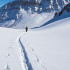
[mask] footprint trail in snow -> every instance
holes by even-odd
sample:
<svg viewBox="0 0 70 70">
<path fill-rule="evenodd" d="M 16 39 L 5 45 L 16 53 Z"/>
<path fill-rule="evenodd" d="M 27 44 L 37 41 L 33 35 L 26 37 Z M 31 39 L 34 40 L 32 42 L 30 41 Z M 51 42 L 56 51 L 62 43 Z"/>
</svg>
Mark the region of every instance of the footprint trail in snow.
<svg viewBox="0 0 70 70">
<path fill-rule="evenodd" d="M 25 70 L 34 70 L 32 66 L 32 64 L 28 56 L 28 54 L 26 50 L 27 47 L 30 51 L 31 49 L 31 54 L 34 56 L 32 57 L 36 59 L 34 59 L 35 63 L 36 67 L 39 67 L 37 66 L 38 64 L 43 70 L 47 70 L 47 69 L 44 65 L 40 63 L 40 60 L 36 54 L 35 55 L 34 48 L 33 50 L 30 46 L 29 48 L 29 45 L 26 40 L 24 41 L 28 44 L 27 45 L 25 48 L 21 40 L 22 36 L 26 33 L 22 33 L 17 39 L 18 42 L 20 46 L 21 56 L 21 62 L 24 70 L 25 67 Z M 37 64 L 36 66 L 36 62 Z M 23 61 L 23 62 L 22 63 L 22 61 Z"/>
</svg>

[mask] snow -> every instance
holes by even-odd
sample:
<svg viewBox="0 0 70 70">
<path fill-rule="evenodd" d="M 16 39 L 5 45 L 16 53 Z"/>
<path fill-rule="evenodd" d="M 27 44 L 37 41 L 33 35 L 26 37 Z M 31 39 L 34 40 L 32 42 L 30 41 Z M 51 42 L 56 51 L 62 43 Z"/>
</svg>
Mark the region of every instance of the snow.
<svg viewBox="0 0 70 70">
<path fill-rule="evenodd" d="M 0 47 L 1 49 L 0 50 L 1 54 L 0 52 L 0 59 L 1 65 L 0 63 L 1 68 L 0 69 L 3 70 L 9 68 L 11 70 L 16 70 L 14 69 L 20 70 L 18 69 L 24 70 L 22 69 L 29 70 L 57 70 L 55 69 L 63 70 L 67 70 L 65 69 L 69 70 L 70 68 L 70 59 L 69 61 L 70 57 L 70 46 L 69 48 L 70 44 L 70 23 L 69 25 L 70 20 L 69 20 L 70 18 L 65 18 L 67 19 L 64 19 L 54 22 L 53 23 L 48 25 L 43 28 L 45 29 L 37 30 L 31 30 L 26 33 L 25 32 L 24 30 L 19 30 L 7 28 L 0 28 L 0 44 L 1 42 Z M 22 49 L 22 53 L 21 51 Z M 30 65 L 31 63 L 31 67 Z"/>
<path fill-rule="evenodd" d="M 20 51 L 18 46 L 17 48 L 16 41 L 17 36 L 19 36 L 22 32 L 18 30 L 9 29 L 5 28 L 1 28 L 0 26 L 0 70 L 6 70 L 7 66 L 8 65 L 10 69 L 8 70 L 22 70 L 22 67 L 20 57 Z"/>
<path fill-rule="evenodd" d="M 3 22 L 7 21 L 8 20 L 13 20 L 14 19 L 15 21 L 18 16 L 17 15 L 19 12 L 20 10 L 22 13 L 22 9 L 24 9 L 28 12 L 33 13 L 37 12 L 38 13 L 48 12 L 59 11 L 67 4 L 68 4 L 70 0 L 36 0 L 38 1 L 30 0 L 24 0 L 22 3 L 22 0 L 18 0 L 20 1 L 16 0 L 16 1 L 12 1 L 0 8 L 0 23 Z M 37 1 L 38 3 L 37 8 L 35 4 L 36 4 Z M 30 6 L 31 10 L 28 9 Z M 13 16 L 10 16 L 11 15 Z"/>
<path fill-rule="evenodd" d="M 0 24 L 1 28 L 0 26 L 0 70 L 70 70 L 70 12 L 68 12 L 64 10 L 60 16 L 52 17 L 54 16 L 54 12 L 48 13 L 49 12 L 37 13 L 37 12 L 32 14 L 32 11 L 30 6 L 28 11 L 27 11 L 20 6 L 20 12 L 19 10 L 15 10 L 11 11 L 13 13 L 9 16 L 9 13 L 10 15 L 9 10 L 7 13 L 3 14 L 7 16 L 3 18 L 9 17 L 8 18 L 4 20 L 4 22 L 1 21 Z M 25 32 L 25 29 L 24 29 L 27 25 L 28 29 L 29 27 L 28 32 Z M 68 0 L 63 0 L 63 2 L 67 1 Z M 54 3 L 54 0 L 50 0 L 53 1 Z M 5 8 L 7 8 L 6 6 Z M 8 13 L 8 17 L 7 15 Z M 14 16 L 14 20 L 13 18 Z M 33 29 L 30 29 L 31 28 Z"/>
<path fill-rule="evenodd" d="M 36 12 L 36 13 L 32 14 L 33 11 L 31 9 L 30 7 L 28 7 L 28 11 L 25 10 L 24 8 L 20 8 L 20 10 L 16 10 L 15 8 L 14 10 L 8 9 L 8 10 L 6 14 L 7 14 L 5 17 L 1 17 L 0 24 L 1 27 L 11 27 L 11 28 L 17 28 L 18 29 L 19 28 L 19 29 L 24 29 L 27 25 L 29 28 L 37 27 L 40 26 L 48 21 L 53 18 L 54 15 L 54 12 L 50 13 L 43 12 L 43 13 L 38 13 Z M 2 18 L 6 18 L 3 21 Z M 19 7 L 15 7 L 19 9 Z M 16 12 L 14 13 L 14 12 Z M 12 14 L 10 15 L 10 14 Z M 35 8 L 36 8 L 36 7 Z M 4 15 L 5 15 L 5 14 Z M 11 16 L 12 15 L 12 16 Z M 7 17 L 6 17 L 7 16 Z"/>
<path fill-rule="evenodd" d="M 24 29 L 13 29 L 13 28 L 6 28 L 4 27 L 4 28 L 0 27 L 0 70 L 70 70 L 70 66 L 69 65 L 70 65 L 70 54 L 69 53 L 70 53 L 70 17 L 69 17 L 69 13 L 67 14 L 67 12 L 65 10 L 61 16 L 58 17 L 55 17 L 56 19 L 55 21 L 54 18 L 52 20 L 49 20 L 50 21 L 50 23 L 46 22 L 46 18 L 48 17 L 45 14 L 47 13 L 43 13 L 43 14 L 38 14 L 36 13 L 36 14 L 33 14 L 32 18 L 34 18 L 35 20 L 32 21 L 29 18 L 28 14 L 26 12 L 24 14 L 26 14 L 26 19 L 25 19 L 25 23 L 27 19 L 29 19 L 30 20 L 31 24 L 33 23 L 33 21 L 35 21 L 39 23 L 38 21 L 40 21 L 40 16 L 44 16 L 44 21 L 41 19 L 41 23 L 39 25 L 42 27 L 39 27 L 36 29 L 35 27 L 34 29 L 29 29 L 29 31 L 28 32 L 25 32 L 25 30 Z M 15 20 L 7 21 L 7 22 L 5 22 L 5 24 L 8 24 L 7 27 L 9 27 L 8 25 L 11 25 L 12 23 L 15 22 Z M 21 20 L 22 23 L 23 20 L 21 19 L 25 17 L 25 15 L 23 16 L 23 14 L 22 14 L 22 18 L 19 19 Z M 18 22 L 19 20 L 16 21 L 19 23 L 18 25 L 19 27 L 16 28 L 22 27 L 22 26 L 19 26 L 20 22 Z M 39 20 L 36 21 L 36 19 L 35 18 L 36 18 L 36 16 L 38 16 L 38 18 L 37 19 L 39 19 Z M 64 13 L 68 15 L 64 15 Z M 21 25 L 24 25 L 21 23 Z M 29 26 L 30 24 L 27 24 Z M 47 15 L 49 15 L 49 13 Z M 44 22 L 46 22 L 45 24 Z M 49 24 L 47 25 L 47 23 Z M 31 25 L 32 27 L 33 25 Z M 51 12 L 50 15 L 51 15 Z M 35 18 L 34 17 L 35 16 Z M 49 16 L 50 17 L 50 16 Z M 27 17 L 28 17 L 28 18 Z M 45 18 L 46 17 L 46 18 Z M 18 18 L 17 18 L 18 19 Z M 11 23 L 10 23 L 11 22 Z M 9 24 L 10 23 L 10 24 Z M 5 26 L 5 25 L 4 25 Z M 35 25 L 34 25 L 35 26 Z M 41 25 L 42 25 L 42 26 Z"/>
<path fill-rule="evenodd" d="M 21 28 L 19 29 L 23 28 L 22 29 L 26 27 L 27 26 L 30 28 L 36 27 L 40 26 L 48 21 L 52 18 L 53 18 L 54 14 L 50 13 L 46 13 L 38 14 L 37 13 L 33 14 L 29 14 L 25 11 L 23 11 L 23 12 L 18 20 L 16 21 L 12 27 L 15 28 Z"/>
<path fill-rule="evenodd" d="M 61 20 L 60 20 L 56 22 L 54 22 L 51 24 L 47 26 L 46 25 L 46 29 L 40 30 L 30 31 L 22 36 L 21 39 L 22 43 L 24 46 L 26 50 L 30 61 L 32 65 L 34 70 L 70 70 L 70 65 L 69 67 L 70 63 L 70 59 L 69 61 L 70 57 L 70 53 L 69 55 L 70 51 L 70 26 L 69 21 L 70 23 L 70 18 L 65 19 Z M 49 26 L 51 27 L 48 27 Z"/>
</svg>

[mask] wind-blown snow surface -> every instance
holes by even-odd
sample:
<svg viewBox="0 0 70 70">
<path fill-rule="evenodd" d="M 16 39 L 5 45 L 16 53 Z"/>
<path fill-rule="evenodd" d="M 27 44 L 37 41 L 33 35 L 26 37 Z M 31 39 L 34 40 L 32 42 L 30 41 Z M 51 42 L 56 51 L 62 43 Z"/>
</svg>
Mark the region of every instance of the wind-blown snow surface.
<svg viewBox="0 0 70 70">
<path fill-rule="evenodd" d="M 46 29 L 37 31 L 30 31 L 21 37 L 21 41 L 24 46 L 26 50 L 32 65 L 34 70 L 47 70 L 45 69 L 50 70 L 70 70 L 70 18 L 68 18 L 54 22 L 51 24 L 47 26 L 46 25 Z"/>
<path fill-rule="evenodd" d="M 22 68 L 22 64 L 20 59 L 21 57 L 21 55 L 19 51 L 20 51 L 19 47 L 16 46 L 18 46 L 16 42 L 16 38 L 23 32 L 19 30 L 8 29 L 6 28 L 1 28 L 0 26 L 0 70 L 24 70 Z"/>
<path fill-rule="evenodd" d="M 43 25 L 45 23 L 51 19 L 52 17 L 53 19 L 54 13 L 52 14 L 53 13 L 48 13 L 36 14 L 38 13 L 33 14 L 29 14 L 25 11 L 23 11 L 23 12 L 18 20 L 16 21 L 15 22 L 12 26 L 12 28 L 18 28 L 16 29 L 21 28 L 19 29 L 23 28 L 22 29 L 26 27 L 26 26 L 30 28 L 31 28 Z"/>
<path fill-rule="evenodd" d="M 35 30 L 29 30 L 27 33 L 23 30 L 19 30 L 7 28 L 0 28 L 0 70 L 70 70 L 70 17 L 67 18 L 66 18 L 53 22 L 51 22 L 51 24 L 46 25 L 38 30 L 37 29 Z"/>
<path fill-rule="evenodd" d="M 46 13 L 36 14 L 38 13 L 30 14 L 32 13 L 25 11 L 23 8 L 21 13 L 20 10 L 18 14 L 17 13 L 17 18 L 9 20 L 5 20 L 4 22 L 0 22 L 0 26 L 3 27 L 8 27 L 15 28 L 19 29 L 17 28 L 22 29 L 20 28 L 24 29 L 26 26 L 30 28 L 37 27 L 41 26 L 42 25 L 48 21 L 53 18 L 54 14 L 54 12 L 52 13 Z M 13 17 L 16 17 L 14 16 L 16 15 L 12 14 Z M 14 11 L 11 12 L 14 13 Z M 9 19 L 11 18 L 9 17 L 8 17 Z M 10 14 L 10 16 L 11 16 L 11 15 Z M 15 19 L 16 19 L 16 20 L 15 21 Z"/>
</svg>

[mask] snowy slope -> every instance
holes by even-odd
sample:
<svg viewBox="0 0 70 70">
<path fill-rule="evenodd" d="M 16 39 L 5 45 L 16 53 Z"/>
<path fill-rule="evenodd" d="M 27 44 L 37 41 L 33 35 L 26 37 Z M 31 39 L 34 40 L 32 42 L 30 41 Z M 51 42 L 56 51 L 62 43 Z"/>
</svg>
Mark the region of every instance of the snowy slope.
<svg viewBox="0 0 70 70">
<path fill-rule="evenodd" d="M 25 30 L 19 30 L 7 28 L 0 28 L 0 70 L 16 70 L 14 69 L 21 70 L 70 70 L 70 53 L 69 55 L 70 51 L 70 17 L 68 18 L 67 18 L 50 23 L 52 24 L 47 25 L 44 27 L 43 28 L 45 29 L 36 30 L 38 29 L 34 30 L 29 30 L 26 34 Z"/>
<path fill-rule="evenodd" d="M 7 4 L 0 8 L 0 26 L 4 27 L 8 27 L 21 28 L 25 28 L 27 26 L 30 28 L 37 27 L 41 25 L 42 25 L 44 24 L 40 22 L 42 22 L 46 23 L 48 21 L 53 18 L 54 14 L 54 13 L 51 12 L 60 11 L 68 2 L 69 4 L 69 0 L 68 1 L 66 0 L 40 0 L 42 1 L 38 0 L 37 2 L 38 2 L 37 4 L 36 1 L 33 0 L 27 1 L 28 0 L 23 1 L 19 0 L 21 1 L 13 1 Z M 31 21 L 32 19 L 33 21 L 34 22 Z M 46 22 L 45 20 L 46 18 Z"/>
<path fill-rule="evenodd" d="M 53 23 L 46 26 L 45 29 L 41 30 L 30 31 L 22 36 L 21 38 L 21 42 L 25 48 L 29 57 L 30 62 L 32 63 L 33 69 L 34 70 L 70 70 L 70 53 L 69 55 L 70 51 L 70 17 L 65 19 L 64 19 L 54 22 Z"/>
<path fill-rule="evenodd" d="M 42 1 L 38 0 L 42 5 L 41 9 L 42 11 L 43 12 L 38 12 L 35 8 L 34 9 L 35 5 L 32 5 L 34 0 L 30 0 L 32 6 L 21 6 L 25 3 L 21 3 L 21 1 L 18 3 L 14 1 L 7 4 L 0 9 L 0 70 L 70 70 L 70 10 L 70 4 L 64 8 L 63 7 L 70 1 L 68 0 L 61 0 L 61 3 L 60 0 L 40 0 Z M 57 14 L 54 18 L 54 12 L 45 12 L 43 11 L 47 6 L 48 7 L 50 8 L 46 8 L 50 11 L 51 8 L 53 10 L 56 6 L 57 5 L 58 3 L 59 8 L 63 8 L 63 9 L 60 11 L 63 13 L 57 13 Z M 27 25 L 28 27 L 29 28 L 33 28 L 28 30 L 27 34 L 24 29 Z M 54 8 L 53 3 L 55 6 Z M 8 28 L 5 28 L 6 26 Z M 3 26 L 4 28 L 2 28 Z M 40 6 L 39 7 L 40 9 Z M 59 15 L 60 14 L 62 15 Z M 20 30 L 21 29 L 23 30 Z"/>
<path fill-rule="evenodd" d="M 18 46 L 17 41 L 18 40 L 16 40 L 18 36 L 23 32 L 19 30 L 10 29 L 4 28 L 2 28 L 0 26 L 0 70 L 23 70 L 21 56 L 21 51 L 19 47 L 16 46 Z"/>
<path fill-rule="evenodd" d="M 52 22 L 57 22 L 59 20 L 64 19 L 70 17 L 70 3 L 68 4 L 58 13 L 57 12 L 53 15 L 55 16 L 47 22 L 42 25 L 38 27 L 34 27 L 33 29 L 38 28 L 45 28 L 47 24 L 48 25 L 54 23 Z M 58 22 L 58 24 L 59 24 L 59 23 Z"/>
<path fill-rule="evenodd" d="M 21 8 L 20 11 L 19 10 L 12 10 L 12 11 L 11 10 L 7 12 L 9 13 L 8 15 L 10 16 L 3 20 L 3 21 L 1 20 L 0 25 L 1 27 L 12 27 L 12 28 L 25 28 L 27 25 L 29 28 L 37 27 L 37 26 L 40 26 L 48 21 L 53 18 L 54 15 L 54 13 L 52 14 L 52 13 L 41 13 L 41 14 L 37 14 L 37 13 L 31 14 L 32 11 L 27 11 L 24 9 Z M 17 13 L 18 12 L 18 13 Z M 12 14 L 11 13 L 12 13 Z M 10 15 L 11 14 L 11 15 Z M 12 15 L 12 16 L 11 16 Z"/>
<path fill-rule="evenodd" d="M 25 28 L 26 26 L 33 27 L 39 26 L 51 19 L 54 15 L 54 14 L 50 13 L 40 13 L 42 14 L 33 13 L 32 9 L 29 7 L 20 5 L 20 4 L 14 2 L 10 4 L 10 2 L 7 7 L 7 5 L 1 8 L 0 13 L 0 26 L 7 27 L 21 28 Z M 50 16 L 52 14 L 51 18 Z M 14 4 L 16 5 L 11 5 Z M 49 15 L 49 19 L 48 17 Z M 45 19 L 46 19 L 46 20 L 45 21 Z"/>
</svg>

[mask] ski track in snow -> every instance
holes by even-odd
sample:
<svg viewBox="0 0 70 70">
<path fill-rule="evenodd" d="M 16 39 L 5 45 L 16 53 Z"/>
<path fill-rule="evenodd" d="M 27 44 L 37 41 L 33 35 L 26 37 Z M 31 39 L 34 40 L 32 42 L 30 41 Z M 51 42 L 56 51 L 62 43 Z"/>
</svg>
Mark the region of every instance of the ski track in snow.
<svg viewBox="0 0 70 70">
<path fill-rule="evenodd" d="M 30 48 L 33 53 L 33 54 L 36 58 L 36 60 L 39 64 L 40 65 L 45 69 L 43 70 L 47 70 L 47 69 L 44 65 L 40 63 L 40 60 L 34 51 L 34 49 L 30 47 Z M 28 45 L 29 47 L 29 44 Z"/>
<path fill-rule="evenodd" d="M 6 68 L 3 70 L 11 70 L 10 66 L 7 64 Z"/>
<path fill-rule="evenodd" d="M 28 55 L 22 42 L 21 41 L 21 37 L 26 33 L 22 33 L 17 39 L 19 40 L 17 40 L 19 44 L 21 49 L 21 53 L 22 61 L 23 61 L 22 66 L 25 67 L 25 70 L 33 70 L 33 68 L 29 60 Z M 32 47 L 29 47 L 29 45 L 27 42 L 29 48 L 31 49 L 31 51 L 32 51 L 34 56 L 36 57 L 36 63 L 37 61 L 39 65 L 45 70 L 47 70 L 47 68 L 42 64 L 41 64 L 39 59 L 37 55 L 35 54 L 34 49 L 30 48 Z M 24 69 L 23 68 L 23 70 L 24 70 Z"/>
<path fill-rule="evenodd" d="M 23 57 L 22 55 L 22 58 L 26 59 L 24 60 L 26 61 L 23 60 L 23 61 L 25 65 L 21 65 L 24 66 L 25 66 L 25 70 L 33 70 L 32 66 L 30 62 L 26 51 L 24 46 L 21 41 L 21 38 L 23 34 L 22 34 L 18 37 L 18 41 L 20 45 L 21 49 L 21 54 L 25 56 Z"/>
</svg>

